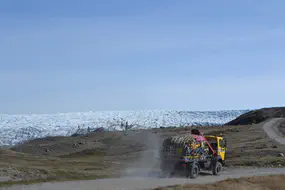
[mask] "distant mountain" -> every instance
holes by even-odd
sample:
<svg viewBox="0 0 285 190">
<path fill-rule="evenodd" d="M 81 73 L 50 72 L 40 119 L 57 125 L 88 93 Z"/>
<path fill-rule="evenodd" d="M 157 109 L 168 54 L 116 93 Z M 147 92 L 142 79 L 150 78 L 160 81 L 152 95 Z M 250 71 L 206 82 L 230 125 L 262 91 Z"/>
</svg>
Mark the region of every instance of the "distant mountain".
<svg viewBox="0 0 285 190">
<path fill-rule="evenodd" d="M 221 125 L 226 123 L 249 111 L 249 110 L 210 111 L 201 112 L 185 111 L 150 110 L 146 111 L 114 111 L 96 112 L 74 113 L 47 114 L 39 115 L 10 115 L 4 114 L 0 115 L 0 145 L 14 145 L 21 142 L 37 138 L 42 138 L 48 136 L 69 136 L 76 133 L 85 133 L 100 128 L 104 128 L 107 130 L 123 130 L 126 126 L 129 128 L 152 128 L 176 126 L 210 126 Z"/>
</svg>

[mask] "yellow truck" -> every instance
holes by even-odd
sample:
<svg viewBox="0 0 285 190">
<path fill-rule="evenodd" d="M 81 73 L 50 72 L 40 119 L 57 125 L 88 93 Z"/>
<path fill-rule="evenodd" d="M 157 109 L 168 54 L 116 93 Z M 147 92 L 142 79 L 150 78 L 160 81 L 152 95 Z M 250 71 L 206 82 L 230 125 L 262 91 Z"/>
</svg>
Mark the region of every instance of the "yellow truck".
<svg viewBox="0 0 285 190">
<path fill-rule="evenodd" d="M 183 135 L 179 135 L 172 137 L 170 137 L 164 140 L 161 152 L 161 169 L 164 174 L 169 174 L 171 178 L 171 176 L 178 174 L 186 176 L 188 178 L 195 178 L 199 175 L 200 171 L 211 171 L 213 175 L 219 175 L 225 165 L 226 155 L 226 141 L 223 136 L 206 135 L 204 136 L 200 131 L 196 129 L 192 129 L 191 134 Z"/>
</svg>

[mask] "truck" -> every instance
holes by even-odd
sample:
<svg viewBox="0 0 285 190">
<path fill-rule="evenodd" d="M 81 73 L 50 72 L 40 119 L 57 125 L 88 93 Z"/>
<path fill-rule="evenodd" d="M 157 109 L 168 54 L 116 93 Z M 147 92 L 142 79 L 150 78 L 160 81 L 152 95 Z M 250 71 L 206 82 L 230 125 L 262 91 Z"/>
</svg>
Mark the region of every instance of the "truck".
<svg viewBox="0 0 285 190">
<path fill-rule="evenodd" d="M 166 138 L 163 142 L 162 148 L 160 152 L 161 166 L 161 171 L 169 177 L 179 174 L 192 179 L 197 178 L 200 172 L 205 171 L 210 171 L 214 175 L 220 175 L 226 162 L 226 155 L 227 143 L 226 139 L 222 136 L 210 135 L 204 135 L 197 129 L 192 129 L 190 134 L 182 135 L 178 135 Z"/>
</svg>

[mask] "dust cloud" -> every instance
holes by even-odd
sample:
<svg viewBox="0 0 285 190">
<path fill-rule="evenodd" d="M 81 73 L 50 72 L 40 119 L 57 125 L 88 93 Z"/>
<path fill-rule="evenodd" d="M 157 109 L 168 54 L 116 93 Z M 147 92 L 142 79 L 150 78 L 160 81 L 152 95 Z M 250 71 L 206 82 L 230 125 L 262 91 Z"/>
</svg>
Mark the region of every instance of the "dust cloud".
<svg viewBox="0 0 285 190">
<path fill-rule="evenodd" d="M 126 178 L 132 177 L 137 178 L 148 178 L 150 177 L 155 178 L 160 177 L 160 149 L 162 145 L 162 139 L 159 135 L 149 131 L 144 131 L 135 135 L 129 134 L 128 135 L 133 137 L 135 141 L 139 143 L 144 145 L 145 149 L 141 152 L 137 154 L 137 158 L 131 163 L 128 166 L 122 173 L 121 177 Z"/>
</svg>

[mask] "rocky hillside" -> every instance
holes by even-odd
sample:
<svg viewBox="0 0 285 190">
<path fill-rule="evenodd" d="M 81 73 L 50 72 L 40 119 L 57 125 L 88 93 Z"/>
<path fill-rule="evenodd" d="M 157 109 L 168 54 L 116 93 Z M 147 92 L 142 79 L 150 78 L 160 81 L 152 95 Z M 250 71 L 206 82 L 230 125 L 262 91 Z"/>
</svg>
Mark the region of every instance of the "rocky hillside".
<svg viewBox="0 0 285 190">
<path fill-rule="evenodd" d="M 251 111 L 240 116 L 232 121 L 229 122 L 225 125 L 247 125 L 259 123 L 271 118 L 285 118 L 285 107 L 275 107 L 271 108 L 265 108 Z"/>
</svg>

